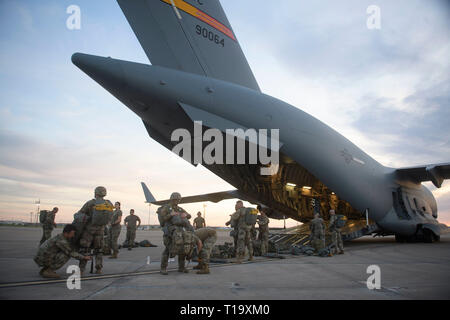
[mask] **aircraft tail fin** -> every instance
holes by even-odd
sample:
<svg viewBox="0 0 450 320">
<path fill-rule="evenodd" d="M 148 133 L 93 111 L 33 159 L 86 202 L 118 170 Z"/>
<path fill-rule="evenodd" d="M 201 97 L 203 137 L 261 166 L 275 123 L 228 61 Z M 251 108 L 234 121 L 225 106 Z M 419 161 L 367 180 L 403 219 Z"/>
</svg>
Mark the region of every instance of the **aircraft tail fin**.
<svg viewBox="0 0 450 320">
<path fill-rule="evenodd" d="M 144 182 L 141 182 L 141 185 L 143 189 L 144 195 L 146 199 L 146 203 L 152 203 L 156 202 L 156 200 Z"/>
<path fill-rule="evenodd" d="M 152 64 L 206 76 L 230 82 L 260 91 L 259 87 L 220 3 L 219 0 L 198 1 L 186 0 L 117 0 L 121 8 L 145 52 Z"/>
</svg>

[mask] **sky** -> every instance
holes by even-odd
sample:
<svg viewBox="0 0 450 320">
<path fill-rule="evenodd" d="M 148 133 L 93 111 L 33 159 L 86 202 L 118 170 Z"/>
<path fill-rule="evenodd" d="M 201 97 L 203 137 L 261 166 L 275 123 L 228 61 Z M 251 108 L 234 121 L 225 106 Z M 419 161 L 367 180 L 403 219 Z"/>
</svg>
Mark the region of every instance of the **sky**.
<svg viewBox="0 0 450 320">
<path fill-rule="evenodd" d="M 140 182 L 145 181 L 157 200 L 167 199 L 174 190 L 185 196 L 235 189 L 201 166 L 194 167 L 151 139 L 137 116 L 71 63 L 71 54 L 80 52 L 143 63 L 150 63 L 116 1 L 54 0 L 29 1 L 0 0 L 0 219 L 30 221 L 30 213 L 38 210 L 35 201 L 40 200 L 42 209 L 60 208 L 56 222 L 69 222 L 82 205 L 93 197 L 94 188 L 100 184 L 106 187 L 110 201 L 121 201 L 125 215 L 133 207 L 144 223 L 157 224 L 156 207 L 146 205 Z M 223 0 L 222 5 L 252 69 L 262 91 L 305 111 L 335 129 L 383 165 L 393 167 L 402 167 L 450 161 L 450 6 L 447 1 L 383 0 L 300 1 L 288 0 L 262 2 L 255 0 Z M 206 210 L 207 225 L 223 226 L 233 211 L 235 200 L 228 200 L 215 204 L 211 202 L 183 205 L 192 214 Z M 433 193 L 438 203 L 439 221 L 450 224 L 450 184 L 447 180 L 439 190 L 430 183 L 424 183 Z M 66 11 L 70 5 L 78 5 L 81 11 L 81 30 L 69 30 L 65 23 L 70 15 Z M 371 15 L 366 10 L 371 4 L 380 8 L 380 29 L 369 29 L 366 24 Z M 271 227 L 281 227 L 284 222 L 271 219 Z M 298 223 L 287 219 L 287 227 Z"/>
</svg>

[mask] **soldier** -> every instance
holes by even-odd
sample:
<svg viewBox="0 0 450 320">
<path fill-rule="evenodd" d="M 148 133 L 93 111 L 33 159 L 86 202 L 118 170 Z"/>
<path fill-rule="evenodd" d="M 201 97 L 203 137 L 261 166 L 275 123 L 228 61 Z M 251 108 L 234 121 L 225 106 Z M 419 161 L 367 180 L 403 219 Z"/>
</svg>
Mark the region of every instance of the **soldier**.
<svg viewBox="0 0 450 320">
<path fill-rule="evenodd" d="M 330 221 L 329 230 L 331 233 L 331 238 L 332 244 L 331 255 L 336 253 L 337 251 L 339 255 L 344 253 L 342 237 L 341 233 L 341 229 L 336 225 L 337 219 L 335 212 L 335 210 L 331 210 L 329 211 L 330 215 Z"/>
<path fill-rule="evenodd" d="M 113 251 L 113 253 L 111 257 L 108 258 L 112 259 L 116 259 L 118 254 L 118 245 L 117 241 L 121 231 L 121 227 L 122 211 L 120 210 L 120 206 L 121 206 L 120 202 L 116 202 L 115 205 L 115 209 L 112 215 L 110 233 L 110 247 Z"/>
<path fill-rule="evenodd" d="M 269 225 L 269 219 L 265 213 L 265 209 L 261 209 L 261 206 L 259 210 L 261 214 L 261 215 L 258 216 L 258 220 L 257 220 L 259 227 L 259 232 L 258 237 L 261 242 L 261 255 L 263 256 L 267 254 L 268 248 Z"/>
<path fill-rule="evenodd" d="M 51 238 L 51 235 L 52 231 L 56 226 L 55 220 L 55 216 L 58 211 L 58 207 L 54 207 L 52 211 L 48 211 L 44 210 L 39 213 L 42 215 L 46 215 L 42 217 L 44 219 L 40 218 L 42 225 L 43 231 L 43 235 L 40 241 L 40 245 L 41 245 L 47 240 Z"/>
<path fill-rule="evenodd" d="M 94 249 L 96 274 L 102 274 L 103 261 L 104 231 L 105 226 L 109 223 L 113 209 L 112 203 L 108 200 L 102 199 L 106 196 L 107 192 L 105 187 L 100 186 L 95 189 L 94 194 L 95 198 L 85 203 L 78 213 L 84 214 L 89 218 L 79 241 L 81 253 L 89 252 L 92 246 Z M 79 264 L 81 273 L 84 272 L 87 261 L 82 259 Z"/>
<path fill-rule="evenodd" d="M 310 226 L 311 234 L 310 241 L 316 252 L 317 254 L 317 252 L 325 247 L 325 231 L 324 222 L 323 220 L 318 213 L 314 213 L 314 219 L 310 221 Z"/>
<path fill-rule="evenodd" d="M 173 192 L 170 197 L 170 203 L 158 209 L 159 213 L 158 213 L 161 227 L 164 233 L 163 240 L 165 247 L 161 257 L 161 266 L 160 273 L 164 275 L 168 275 L 167 269 L 169 256 L 175 254 L 172 252 L 170 252 L 174 241 L 173 237 L 175 232 L 182 232 L 184 227 L 180 225 L 175 225 L 174 217 L 178 217 L 178 220 L 183 219 L 190 219 L 191 215 L 187 213 L 184 209 L 178 206 L 181 200 L 181 195 L 177 192 Z M 188 273 L 188 271 L 185 267 L 185 258 L 184 254 L 178 254 L 178 271 L 181 272 Z"/>
<path fill-rule="evenodd" d="M 124 222 L 127 228 L 126 240 L 128 244 L 128 250 L 132 250 L 132 248 L 134 245 L 134 243 L 136 235 L 136 228 L 140 226 L 141 222 L 140 218 L 138 216 L 134 215 L 134 209 L 130 209 L 130 215 L 125 218 Z M 138 222 L 138 224 L 136 227 L 136 222 Z"/>
<path fill-rule="evenodd" d="M 201 212 L 198 212 L 197 214 L 197 218 L 194 219 L 193 225 L 195 229 L 205 228 L 206 226 L 204 218 L 201 217 Z"/>
<path fill-rule="evenodd" d="M 70 244 L 70 239 L 74 237 L 76 229 L 74 225 L 68 224 L 64 228 L 62 233 L 44 242 L 40 247 L 34 260 L 42 269 L 40 271 L 40 275 L 45 278 L 58 278 L 60 277 L 55 271 L 64 266 L 71 257 L 79 260 L 88 261 L 92 257 L 79 254 Z"/>
<path fill-rule="evenodd" d="M 247 219 L 247 208 L 243 207 L 243 201 L 239 200 L 236 203 L 235 208 L 236 212 L 232 215 L 231 219 L 237 222 L 238 227 L 237 246 L 236 255 L 237 253 L 237 258 L 236 262 L 241 263 L 245 255 L 245 247 L 249 248 L 248 249 L 249 255 L 249 261 L 253 261 L 253 245 L 251 239 L 251 229 L 254 224 L 249 223 Z"/>
<path fill-rule="evenodd" d="M 234 253 L 234 256 L 237 256 L 237 248 L 238 230 L 238 218 L 234 218 L 233 220 L 233 217 L 237 216 L 237 213 L 236 212 L 230 215 L 230 220 L 225 223 L 225 225 L 229 225 L 234 229 L 230 232 L 230 236 L 233 237 L 234 245 L 233 249 Z"/>
<path fill-rule="evenodd" d="M 202 228 L 198 229 L 194 232 L 197 238 L 201 240 L 201 246 L 197 249 L 199 250 L 198 259 L 198 265 L 192 269 L 198 269 L 197 274 L 210 274 L 209 268 L 209 264 L 211 252 L 217 240 L 217 233 L 215 229 L 209 228 Z"/>
</svg>

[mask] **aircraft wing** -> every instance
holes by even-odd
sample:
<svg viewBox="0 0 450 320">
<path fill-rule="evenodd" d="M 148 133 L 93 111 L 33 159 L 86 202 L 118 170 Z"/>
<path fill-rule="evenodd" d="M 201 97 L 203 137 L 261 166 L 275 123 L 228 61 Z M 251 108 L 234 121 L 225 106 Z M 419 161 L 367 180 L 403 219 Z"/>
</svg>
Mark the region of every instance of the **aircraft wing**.
<svg viewBox="0 0 450 320">
<path fill-rule="evenodd" d="M 227 81 L 260 91 L 259 87 L 220 3 L 219 0 L 198 1 L 186 0 L 118 0 L 118 3 L 137 37 L 141 45 L 152 64 Z"/>
<path fill-rule="evenodd" d="M 410 179 L 418 183 L 425 181 L 431 181 L 439 189 L 445 179 L 450 179 L 450 163 L 443 163 L 441 164 L 433 164 L 415 167 L 402 168 L 395 170 L 401 177 L 405 177 Z"/>
<path fill-rule="evenodd" d="M 182 197 L 181 204 L 186 203 L 192 203 L 209 201 L 217 203 L 223 200 L 230 199 L 241 199 L 245 200 L 246 197 L 241 194 L 238 190 L 231 190 L 229 191 L 225 191 L 205 194 L 192 196 Z M 157 201 L 153 196 L 148 188 L 145 183 L 141 182 L 146 200 L 146 202 L 160 206 L 168 204 L 170 201 L 169 199 L 165 200 Z"/>
</svg>

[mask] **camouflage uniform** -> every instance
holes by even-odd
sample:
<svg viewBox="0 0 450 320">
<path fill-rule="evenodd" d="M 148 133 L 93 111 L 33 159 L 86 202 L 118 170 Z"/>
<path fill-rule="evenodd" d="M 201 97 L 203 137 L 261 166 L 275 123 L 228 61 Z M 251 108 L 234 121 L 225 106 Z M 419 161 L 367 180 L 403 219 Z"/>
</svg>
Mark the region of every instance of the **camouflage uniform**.
<svg viewBox="0 0 450 320">
<path fill-rule="evenodd" d="M 40 241 L 40 245 L 41 245 L 47 240 L 51 238 L 52 230 L 53 232 L 55 222 L 54 221 L 55 217 L 55 213 L 51 211 L 48 211 L 46 215 L 46 219 L 45 220 L 43 224 L 42 222 L 43 234 L 43 235 Z"/>
<path fill-rule="evenodd" d="M 121 226 L 120 222 L 116 224 L 112 224 L 116 221 L 122 216 L 122 212 L 123 211 L 115 209 L 112 215 L 110 233 L 109 244 L 110 242 L 110 247 L 113 251 L 113 255 L 117 256 L 118 252 L 118 238 L 120 234 L 121 230 Z"/>
<path fill-rule="evenodd" d="M 125 218 L 124 222 L 126 223 L 127 227 L 126 240 L 128 244 L 129 249 L 133 248 L 135 242 L 136 234 L 136 228 L 137 228 L 136 224 L 138 220 L 140 225 L 141 221 L 139 217 L 135 215 L 130 215 Z"/>
<path fill-rule="evenodd" d="M 265 255 L 267 253 L 268 249 L 268 245 L 269 227 L 269 218 L 266 216 L 260 215 L 258 217 L 259 233 L 258 237 L 261 242 L 261 255 Z"/>
<path fill-rule="evenodd" d="M 198 255 L 201 260 L 205 263 L 209 263 L 211 252 L 217 240 L 217 231 L 211 228 L 200 228 L 202 229 L 198 229 L 194 232 L 196 236 L 200 239 L 203 245 L 202 249 L 199 253 Z"/>
<path fill-rule="evenodd" d="M 252 226 L 247 224 L 245 221 L 245 214 L 246 208 L 242 207 L 232 215 L 231 219 L 237 222 L 238 231 L 237 234 L 237 241 L 236 254 L 239 260 L 243 258 L 245 254 L 245 247 L 247 247 L 249 255 L 249 260 L 253 260 L 253 245 L 251 239 L 251 230 Z"/>
<path fill-rule="evenodd" d="M 161 270 L 166 270 L 168 265 L 169 254 L 172 255 L 174 254 L 169 251 L 172 245 L 172 235 L 175 230 L 180 228 L 183 229 L 183 227 L 174 225 L 172 221 L 172 217 L 170 214 L 173 212 L 182 212 L 187 214 L 187 219 L 190 219 L 191 217 L 184 209 L 178 206 L 173 206 L 170 204 L 161 207 L 160 214 L 160 220 L 163 227 L 163 240 L 165 247 L 161 257 Z M 179 271 L 185 270 L 185 255 L 178 255 L 178 263 Z"/>
<path fill-rule="evenodd" d="M 103 258 L 104 236 L 104 230 L 105 226 L 101 226 L 93 225 L 91 220 L 93 215 L 96 200 L 92 199 L 84 204 L 79 212 L 83 213 L 90 217 L 90 219 L 85 228 L 79 242 L 80 244 L 81 250 L 88 251 L 92 246 L 94 250 L 95 262 L 95 267 L 98 273 L 100 272 L 103 266 Z M 84 272 L 87 262 L 86 260 L 81 260 L 79 265 L 81 272 Z M 108 200 L 104 201 L 113 207 L 112 203 Z"/>
<path fill-rule="evenodd" d="M 317 252 L 325 247 L 325 233 L 324 222 L 322 218 L 315 218 L 310 222 L 311 238 L 311 245 L 315 248 L 316 252 Z"/>
<path fill-rule="evenodd" d="M 196 229 L 205 228 L 206 225 L 205 222 L 204 218 L 200 217 L 198 217 L 194 219 L 193 224 L 195 228 Z"/>
<path fill-rule="evenodd" d="M 332 248 L 332 254 L 339 253 L 339 254 L 344 252 L 342 237 L 341 230 L 335 224 L 337 218 L 335 214 L 331 214 L 333 215 L 330 215 L 330 224 L 329 229 L 331 233 L 331 239 L 333 247 Z"/>
<path fill-rule="evenodd" d="M 69 241 L 65 238 L 62 233 L 46 241 L 40 246 L 36 256 L 34 257 L 34 261 L 41 267 L 44 269 L 49 269 L 54 271 L 62 267 L 68 262 L 70 258 L 73 258 L 81 260 L 83 259 L 83 255 L 79 254 L 71 245 Z"/>
</svg>

